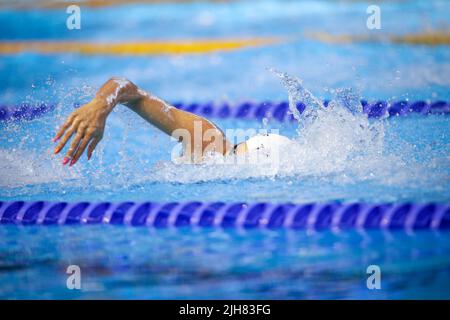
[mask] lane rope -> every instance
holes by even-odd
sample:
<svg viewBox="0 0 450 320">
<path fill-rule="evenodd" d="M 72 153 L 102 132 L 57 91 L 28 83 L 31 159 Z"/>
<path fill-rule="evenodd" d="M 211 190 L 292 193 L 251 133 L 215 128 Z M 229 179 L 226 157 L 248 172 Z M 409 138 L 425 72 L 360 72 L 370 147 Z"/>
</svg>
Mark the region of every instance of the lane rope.
<svg viewBox="0 0 450 320">
<path fill-rule="evenodd" d="M 204 103 L 186 103 L 180 102 L 172 103 L 174 107 L 207 117 L 218 118 L 253 119 L 260 120 L 264 118 L 274 119 L 281 122 L 295 121 L 294 117 L 289 113 L 289 107 L 288 102 L 274 102 L 270 101 L 260 102 L 250 102 L 235 103 L 235 104 L 225 102 L 221 103 L 208 102 Z M 390 102 L 381 100 L 373 102 L 362 100 L 363 112 L 370 118 L 379 118 L 393 116 L 405 116 L 411 114 L 419 114 L 423 115 L 434 114 L 450 114 L 450 102 L 444 101 L 439 101 L 429 102 L 420 100 L 418 101 L 396 101 Z M 32 120 L 52 111 L 56 108 L 54 104 L 49 104 L 43 103 L 36 105 L 24 104 L 16 106 L 0 106 L 0 121 L 9 121 Z M 295 106 L 300 113 L 304 112 L 305 106 L 303 103 L 299 103 Z M 328 101 L 324 101 L 324 105 L 328 106 Z M 73 106 L 78 108 L 79 104 Z"/>
<path fill-rule="evenodd" d="M 198 227 L 205 228 L 226 228 L 299 229 L 327 230 L 350 229 L 365 229 L 414 230 L 427 229 L 446 230 L 450 229 L 450 203 L 444 204 L 431 203 L 417 204 L 411 203 L 391 204 L 387 203 L 377 204 L 355 203 L 346 204 L 332 203 L 287 204 L 203 202 L 197 201 L 180 203 L 176 202 L 161 203 L 147 202 L 121 202 L 117 203 L 105 202 L 74 202 L 17 201 L 13 202 L 0 202 L 0 224 L 35 225 L 78 225 L 101 224 L 136 226 L 144 226 L 158 228 Z"/>
</svg>

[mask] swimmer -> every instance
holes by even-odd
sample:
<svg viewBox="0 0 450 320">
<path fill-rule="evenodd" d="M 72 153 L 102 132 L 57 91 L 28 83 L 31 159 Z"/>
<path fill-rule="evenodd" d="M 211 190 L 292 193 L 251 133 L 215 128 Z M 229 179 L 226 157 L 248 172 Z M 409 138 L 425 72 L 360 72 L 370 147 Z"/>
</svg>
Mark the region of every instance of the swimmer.
<svg viewBox="0 0 450 320">
<path fill-rule="evenodd" d="M 60 153 L 68 142 L 73 137 L 62 163 L 71 166 L 75 164 L 87 148 L 87 158 L 90 159 L 94 150 L 102 138 L 107 118 L 116 105 L 121 104 L 126 106 L 157 128 L 167 134 L 178 138 L 183 147 L 183 153 L 188 155 L 197 162 L 201 161 L 206 153 L 212 151 L 225 155 L 233 154 L 240 155 L 263 148 L 270 149 L 272 145 L 278 147 L 291 141 L 283 136 L 275 134 L 256 135 L 244 142 L 234 145 L 227 140 L 222 130 L 209 120 L 194 114 L 171 106 L 162 100 L 142 90 L 130 81 L 122 78 L 112 78 L 103 85 L 90 102 L 73 111 L 59 130 L 52 141 L 60 141 L 54 150 L 55 155 Z M 196 141 L 195 136 L 196 127 L 201 127 L 202 132 L 208 132 L 209 141 Z M 180 131 L 190 133 L 184 136 L 175 134 Z"/>
</svg>

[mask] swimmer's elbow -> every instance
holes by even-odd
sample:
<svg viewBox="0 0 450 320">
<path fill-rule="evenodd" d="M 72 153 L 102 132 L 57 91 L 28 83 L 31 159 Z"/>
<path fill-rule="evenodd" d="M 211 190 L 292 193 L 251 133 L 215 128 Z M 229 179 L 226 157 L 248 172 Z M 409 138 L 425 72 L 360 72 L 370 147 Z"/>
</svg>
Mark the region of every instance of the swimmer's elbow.
<svg viewBox="0 0 450 320">
<path fill-rule="evenodd" d="M 139 89 L 133 82 L 128 79 L 124 77 L 117 77 L 115 76 L 110 78 L 108 82 L 112 84 L 117 90 L 118 93 L 123 94 L 127 96 L 136 100 L 139 95 Z"/>
<path fill-rule="evenodd" d="M 134 85 L 130 80 L 124 77 L 116 76 L 112 76 L 108 81 L 108 82 L 113 83 L 115 83 L 121 86 L 127 86 Z"/>
</svg>

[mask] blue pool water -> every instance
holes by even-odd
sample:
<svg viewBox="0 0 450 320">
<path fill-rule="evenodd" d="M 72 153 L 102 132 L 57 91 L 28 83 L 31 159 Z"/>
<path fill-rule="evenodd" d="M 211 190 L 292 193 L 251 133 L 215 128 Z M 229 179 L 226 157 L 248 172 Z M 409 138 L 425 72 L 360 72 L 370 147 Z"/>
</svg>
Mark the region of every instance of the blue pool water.
<svg viewBox="0 0 450 320">
<path fill-rule="evenodd" d="M 326 232 L 309 235 L 299 232 L 235 232 L 229 231 L 181 230 L 111 227 L 105 230 L 105 226 L 61 227 L 32 227 L 22 228 L 3 226 L 0 230 L 3 241 L 1 247 L 2 265 L 0 276 L 1 298 L 49 298 L 180 299 L 224 299 L 349 299 L 353 298 L 368 299 L 449 299 L 449 233 L 436 233 L 428 232 L 409 236 L 403 232 L 386 234 L 379 232 L 360 233 L 348 232 L 337 234 Z M 82 291 L 66 289 L 66 267 L 73 264 L 79 265 L 82 271 Z M 366 267 L 374 264 L 380 266 L 382 274 L 382 290 L 368 290 L 366 286 Z"/>
<path fill-rule="evenodd" d="M 232 168 L 207 164 L 200 166 L 176 165 L 170 162 L 170 153 L 176 144 L 123 107 L 118 107 L 108 120 L 105 137 L 89 163 L 84 159 L 71 169 L 60 166 L 61 157 L 52 155 L 52 138 L 56 129 L 77 103 L 88 101 L 103 82 L 114 75 L 127 77 L 143 88 L 169 101 L 201 102 L 278 101 L 285 100 L 296 91 L 286 89 L 268 68 L 276 68 L 301 78 L 304 86 L 320 99 L 333 99 L 337 88 L 353 88 L 364 100 L 450 100 L 450 51 L 447 46 L 413 46 L 383 42 L 328 44 L 303 36 L 312 30 L 336 34 L 371 35 L 395 35 L 420 32 L 449 24 L 449 1 L 407 1 L 382 4 L 382 31 L 371 31 L 366 28 L 366 2 L 302 1 L 239 1 L 232 4 L 200 2 L 182 4 L 130 5 L 82 9 L 82 30 L 67 31 L 64 10 L 0 10 L 0 40 L 45 40 L 124 41 L 154 39 L 167 40 L 268 37 L 285 37 L 290 40 L 273 45 L 203 55 L 155 56 L 90 56 L 65 53 L 48 55 L 27 52 L 0 56 L 0 105 L 57 103 L 56 109 L 32 121 L 0 122 L 0 200 L 99 201 L 233 201 L 293 203 L 334 201 L 343 202 L 450 202 L 449 117 L 444 115 L 413 115 L 368 121 L 364 115 L 339 107 L 323 110 L 312 126 L 289 122 L 224 119 L 212 119 L 223 129 L 269 128 L 278 130 L 296 142 L 281 160 L 279 174 L 271 175 L 261 168 Z M 449 235 L 444 232 L 423 231 L 410 234 L 405 232 L 357 231 L 308 233 L 301 231 L 160 230 L 103 226 L 30 227 L 1 225 L 0 233 L 0 298 L 364 298 L 450 298 L 450 258 Z M 67 290 L 65 269 L 71 264 L 79 265 L 83 272 L 83 291 Z M 380 265 L 382 273 L 382 290 L 368 290 L 366 268 L 372 264 Z"/>
</svg>

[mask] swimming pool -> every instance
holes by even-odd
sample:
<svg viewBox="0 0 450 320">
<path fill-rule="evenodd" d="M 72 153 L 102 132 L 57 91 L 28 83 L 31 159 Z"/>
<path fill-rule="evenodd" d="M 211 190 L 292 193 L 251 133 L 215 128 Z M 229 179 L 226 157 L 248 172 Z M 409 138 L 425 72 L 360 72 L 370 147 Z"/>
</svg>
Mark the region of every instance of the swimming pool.
<svg viewBox="0 0 450 320">
<path fill-rule="evenodd" d="M 305 127 L 301 121 L 280 121 L 270 112 L 265 119 L 248 116 L 211 117 L 223 129 L 276 129 L 296 142 L 280 161 L 280 171 L 269 175 L 264 168 L 234 167 L 207 164 L 198 166 L 176 165 L 170 162 L 170 154 L 175 143 L 124 108 L 117 107 L 107 124 L 106 135 L 90 162 L 83 160 L 70 169 L 61 166 L 59 157 L 53 156 L 51 140 L 56 128 L 74 107 L 89 100 L 100 85 L 113 75 L 126 76 L 142 87 L 174 103 L 207 105 L 216 110 L 227 104 L 236 116 L 238 108 L 248 102 L 250 106 L 280 104 L 306 89 L 322 100 L 356 97 L 370 102 L 424 101 L 429 105 L 437 101 L 450 102 L 448 73 L 450 57 L 448 46 L 429 46 L 398 44 L 382 41 L 329 44 L 304 35 L 316 31 L 333 34 L 378 35 L 416 33 L 448 23 L 449 2 L 445 1 L 382 3 L 382 31 L 371 31 L 366 28 L 366 2 L 346 3 L 330 1 L 240 1 L 229 3 L 138 4 L 82 9 L 82 29 L 69 31 L 65 27 L 66 14 L 60 9 L 19 10 L 4 7 L 0 12 L 1 41 L 98 41 L 122 43 L 147 40 L 196 41 L 204 39 L 276 38 L 274 43 L 200 54 L 112 55 L 65 52 L 46 54 L 35 52 L 2 53 L 0 103 L 12 110 L 23 104 L 34 107 L 43 103 L 55 106 L 31 120 L 0 120 L 0 201 L 113 202 L 121 201 L 170 203 L 179 202 L 315 203 L 440 203 L 450 203 L 449 116 L 444 114 L 418 114 L 368 119 L 366 115 L 341 106 L 322 109 L 316 121 Z M 105 225 L 29 226 L 5 224 L 1 226 L 0 264 L 0 298 L 7 298 L 328 298 L 332 299 L 357 298 L 450 298 L 450 258 L 448 233 L 444 231 L 377 228 L 367 230 L 363 228 L 313 230 L 281 228 L 270 230 L 263 228 L 135 228 Z M 72 264 L 79 265 L 83 271 L 83 290 L 67 290 L 65 269 Z M 379 265 L 382 271 L 382 290 L 369 290 L 366 286 L 368 265 Z M 267 69 L 273 67 L 303 79 L 302 87 L 285 88 L 278 77 Z M 350 93 L 337 88 L 353 88 Z"/>
</svg>

